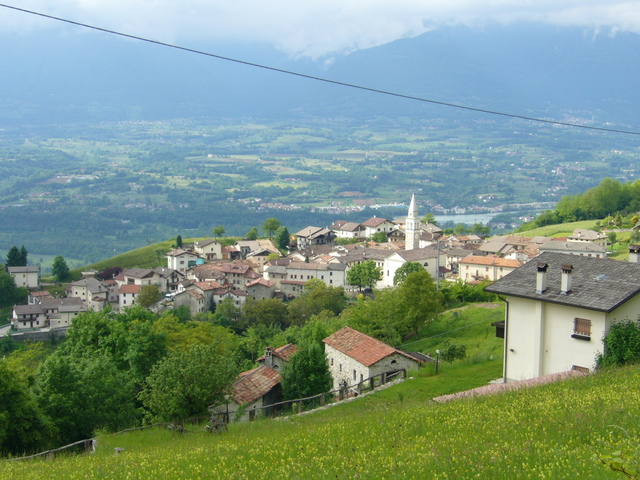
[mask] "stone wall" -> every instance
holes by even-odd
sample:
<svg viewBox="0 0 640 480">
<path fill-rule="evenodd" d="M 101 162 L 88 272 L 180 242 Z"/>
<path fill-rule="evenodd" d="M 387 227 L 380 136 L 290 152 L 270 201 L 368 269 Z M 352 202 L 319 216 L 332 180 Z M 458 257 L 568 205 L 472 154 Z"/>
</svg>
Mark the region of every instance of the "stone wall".
<svg viewBox="0 0 640 480">
<path fill-rule="evenodd" d="M 38 341 L 45 342 L 58 339 L 66 335 L 67 331 L 69 327 L 41 330 L 37 330 L 26 332 L 21 332 L 11 333 L 11 338 L 16 341 Z"/>
</svg>

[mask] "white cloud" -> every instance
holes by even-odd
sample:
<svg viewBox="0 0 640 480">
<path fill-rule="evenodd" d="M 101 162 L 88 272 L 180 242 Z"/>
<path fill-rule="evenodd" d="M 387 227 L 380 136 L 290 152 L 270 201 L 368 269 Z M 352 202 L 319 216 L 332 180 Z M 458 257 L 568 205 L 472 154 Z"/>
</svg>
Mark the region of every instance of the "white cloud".
<svg viewBox="0 0 640 480">
<path fill-rule="evenodd" d="M 334 0 L 174 0 L 13 0 L 15 6 L 141 36 L 187 45 L 191 42 L 259 42 L 273 45 L 293 56 L 320 58 L 386 43 L 395 39 L 416 35 L 444 24 L 480 24 L 491 22 L 537 21 L 565 26 L 572 25 L 584 26 L 594 30 L 640 32 L 640 1 L 610 0 Z M 55 22 L 0 8 L 0 29 L 25 32 L 35 28 L 60 28 Z"/>
</svg>

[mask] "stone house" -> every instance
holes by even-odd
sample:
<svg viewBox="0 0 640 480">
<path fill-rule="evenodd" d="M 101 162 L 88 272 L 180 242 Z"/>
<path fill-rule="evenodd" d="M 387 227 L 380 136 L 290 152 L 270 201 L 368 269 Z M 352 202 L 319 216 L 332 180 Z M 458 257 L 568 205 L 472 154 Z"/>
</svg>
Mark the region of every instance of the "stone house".
<svg viewBox="0 0 640 480">
<path fill-rule="evenodd" d="M 593 369 L 597 354 L 603 351 L 602 339 L 607 334 L 612 323 L 626 319 L 636 319 L 640 313 L 640 264 L 607 259 L 546 252 L 487 287 L 486 291 L 505 296 L 507 305 L 504 323 L 502 327 L 504 334 L 504 382 L 511 382 L 571 370 L 587 372 Z"/>
<path fill-rule="evenodd" d="M 411 370 L 418 369 L 423 362 L 405 352 L 392 347 L 374 338 L 357 331 L 349 327 L 344 327 L 323 340 L 325 344 L 325 351 L 333 381 L 333 389 L 337 390 L 346 385 L 351 387 L 373 376 L 384 373 L 391 373 L 402 369 Z"/>
<path fill-rule="evenodd" d="M 272 281 L 262 278 L 260 278 L 250 282 L 246 285 L 246 289 L 248 296 L 254 300 L 270 299 L 274 297 L 276 288 L 276 283 Z"/>
<path fill-rule="evenodd" d="M 241 373 L 233 384 L 232 392 L 227 398 L 228 404 L 220 407 L 215 411 L 222 413 L 234 414 L 242 407 L 248 414 L 240 419 L 246 421 L 253 418 L 257 410 L 282 400 L 281 377 L 280 373 L 285 365 L 289 363 L 292 355 L 297 351 L 297 347 L 292 343 L 275 349 L 267 347 L 263 356 L 258 359 L 259 366 L 251 370 Z"/>
</svg>

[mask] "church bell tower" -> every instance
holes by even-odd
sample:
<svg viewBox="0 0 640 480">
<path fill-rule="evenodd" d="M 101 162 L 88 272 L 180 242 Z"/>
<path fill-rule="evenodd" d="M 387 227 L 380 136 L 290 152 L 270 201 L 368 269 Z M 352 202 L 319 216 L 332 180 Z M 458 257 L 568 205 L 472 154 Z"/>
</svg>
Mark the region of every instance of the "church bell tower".
<svg viewBox="0 0 640 480">
<path fill-rule="evenodd" d="M 405 250 L 411 250 L 419 248 L 419 240 L 421 232 L 420 219 L 419 217 L 415 199 L 415 194 L 412 194 L 412 196 L 405 224 Z"/>
</svg>

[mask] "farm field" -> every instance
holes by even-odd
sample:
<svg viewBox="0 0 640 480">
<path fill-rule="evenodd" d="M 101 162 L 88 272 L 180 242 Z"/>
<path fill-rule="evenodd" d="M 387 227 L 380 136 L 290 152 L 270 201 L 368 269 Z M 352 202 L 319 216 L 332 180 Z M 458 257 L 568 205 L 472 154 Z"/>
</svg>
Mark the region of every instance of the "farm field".
<svg viewBox="0 0 640 480">
<path fill-rule="evenodd" d="M 392 218 L 407 213 L 397 208 L 361 209 L 362 205 L 386 205 L 405 202 L 416 192 L 421 214 L 450 211 L 455 206 L 475 213 L 507 211 L 506 223 L 544 208 L 552 208 L 562 195 L 578 193 L 598 184 L 606 175 L 624 182 L 636 178 L 635 146 L 623 138 L 616 142 L 614 155 L 610 139 L 540 127 L 524 136 L 515 123 L 454 123 L 445 127 L 436 120 L 396 122 L 372 121 L 367 123 L 325 120 L 299 124 L 253 123 L 229 125 L 214 121 L 178 119 L 159 122 L 128 122 L 38 127 L 32 131 L 5 129 L 0 134 L 0 223 L 11 227 L 0 230 L 0 251 L 22 243 L 36 257 L 63 255 L 74 267 L 90 263 L 175 236 L 206 236 L 213 226 L 223 225 L 229 235 L 241 236 L 274 215 L 293 232 L 310 224 L 331 225 L 337 218 L 360 222 L 374 215 Z"/>
</svg>

